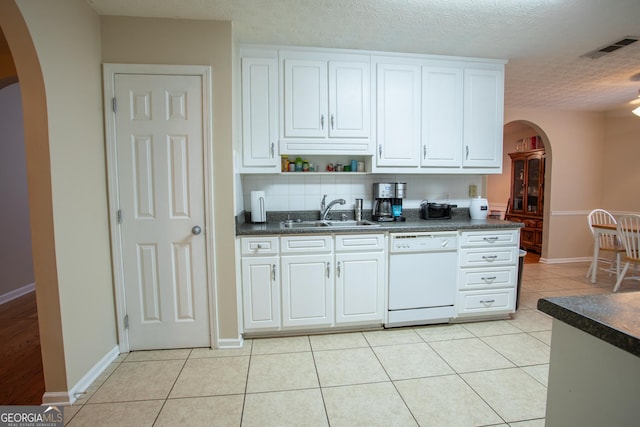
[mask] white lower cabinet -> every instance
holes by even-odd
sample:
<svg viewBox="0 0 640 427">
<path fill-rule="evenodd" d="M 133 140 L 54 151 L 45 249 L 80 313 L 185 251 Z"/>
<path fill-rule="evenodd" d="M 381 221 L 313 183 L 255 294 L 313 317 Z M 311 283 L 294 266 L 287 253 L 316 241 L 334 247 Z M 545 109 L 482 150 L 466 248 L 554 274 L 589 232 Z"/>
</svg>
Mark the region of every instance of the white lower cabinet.
<svg viewBox="0 0 640 427">
<path fill-rule="evenodd" d="M 502 229 L 500 230 L 488 230 L 461 232 L 459 256 L 458 285 L 458 294 L 456 304 L 457 318 L 480 318 L 506 315 L 515 311 L 517 281 L 519 229 Z"/>
<path fill-rule="evenodd" d="M 276 328 L 280 326 L 280 295 L 279 276 L 277 272 L 278 256 L 271 257 L 243 257 L 242 262 L 243 315 L 245 328 L 253 330 Z"/>
<path fill-rule="evenodd" d="M 305 255 L 281 256 L 282 278 L 281 282 L 282 296 L 282 327 L 315 326 L 325 325 L 330 326 L 333 322 L 333 287 L 332 254 L 320 254 L 316 255 Z"/>
<path fill-rule="evenodd" d="M 323 329 L 339 326 L 373 324 L 382 324 L 384 317 L 384 304 L 386 268 L 385 237 L 381 234 L 328 235 L 307 235 L 259 238 L 253 237 L 241 238 L 242 266 L 242 306 L 245 332 L 278 331 L 301 329 Z"/>
<path fill-rule="evenodd" d="M 385 254 L 385 242 L 383 233 L 373 235 L 336 235 L 336 279 L 335 283 L 336 295 L 336 311 L 335 318 L 337 326 L 351 323 L 382 323 L 384 319 L 384 301 L 386 269 Z"/>
<path fill-rule="evenodd" d="M 241 239 L 241 250 L 242 296 L 244 326 L 246 330 L 255 330 L 274 329 L 279 327 L 281 323 L 280 312 L 280 280 L 278 272 L 279 258 L 278 237 L 249 237 Z"/>
</svg>

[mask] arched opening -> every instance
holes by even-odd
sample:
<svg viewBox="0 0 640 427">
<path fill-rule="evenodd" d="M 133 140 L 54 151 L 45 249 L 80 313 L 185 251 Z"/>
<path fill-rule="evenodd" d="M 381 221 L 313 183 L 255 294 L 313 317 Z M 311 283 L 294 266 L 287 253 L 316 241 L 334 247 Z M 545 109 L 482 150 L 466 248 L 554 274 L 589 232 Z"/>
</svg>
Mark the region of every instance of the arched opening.
<svg viewBox="0 0 640 427">
<path fill-rule="evenodd" d="M 501 175 L 491 175 L 487 177 L 487 195 L 492 209 L 500 211 L 503 217 L 508 215 L 509 208 L 508 204 L 512 193 L 512 157 L 509 153 L 524 153 L 544 148 L 544 176 L 542 180 L 542 194 L 537 194 L 539 190 L 535 190 L 535 195 L 540 198 L 541 212 L 532 212 L 525 206 L 520 207 L 523 217 L 517 220 L 526 219 L 526 231 L 522 229 L 523 237 L 532 241 L 539 240 L 542 245 L 536 245 L 540 250 L 536 249 L 532 252 L 545 259 L 547 253 L 545 234 L 549 212 L 549 198 L 551 183 L 551 160 L 552 148 L 548 137 L 544 130 L 535 123 L 523 120 L 517 120 L 504 124 L 503 147 L 503 171 Z M 539 222 L 535 219 L 536 215 L 541 217 Z M 532 138 L 536 138 L 532 144 Z M 537 258 L 534 256 L 529 259 Z"/>
<path fill-rule="evenodd" d="M 0 2 L 0 27 L 7 41 L 20 83 L 24 125 L 24 138 L 30 219 L 31 241 L 41 348 L 41 356 L 46 392 L 55 392 L 66 390 L 67 385 L 61 323 L 60 299 L 58 293 L 58 285 L 53 222 L 47 107 L 44 81 L 37 54 L 27 26 L 19 9 L 14 1 Z"/>
</svg>

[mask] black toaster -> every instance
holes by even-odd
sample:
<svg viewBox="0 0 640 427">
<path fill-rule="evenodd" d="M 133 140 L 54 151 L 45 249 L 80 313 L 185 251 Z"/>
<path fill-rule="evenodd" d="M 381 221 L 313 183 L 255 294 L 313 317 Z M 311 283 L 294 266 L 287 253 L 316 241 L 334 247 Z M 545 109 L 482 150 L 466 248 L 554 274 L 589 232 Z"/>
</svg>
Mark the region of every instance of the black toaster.
<svg viewBox="0 0 640 427">
<path fill-rule="evenodd" d="M 441 219 L 446 220 L 451 219 L 451 209 L 457 207 L 457 205 L 450 204 L 446 203 L 431 203 L 427 201 L 423 201 L 420 206 L 420 218 L 425 220 L 434 219 Z"/>
</svg>

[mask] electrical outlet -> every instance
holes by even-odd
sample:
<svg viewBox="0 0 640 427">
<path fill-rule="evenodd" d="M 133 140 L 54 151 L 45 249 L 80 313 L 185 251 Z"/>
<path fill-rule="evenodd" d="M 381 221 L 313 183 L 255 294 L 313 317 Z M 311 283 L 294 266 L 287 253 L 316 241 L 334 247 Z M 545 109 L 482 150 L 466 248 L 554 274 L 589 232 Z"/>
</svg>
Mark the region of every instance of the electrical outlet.
<svg viewBox="0 0 640 427">
<path fill-rule="evenodd" d="M 474 198 L 478 196 L 477 191 L 477 185 L 472 185 L 474 184 L 470 185 L 469 186 L 469 197 Z"/>
</svg>

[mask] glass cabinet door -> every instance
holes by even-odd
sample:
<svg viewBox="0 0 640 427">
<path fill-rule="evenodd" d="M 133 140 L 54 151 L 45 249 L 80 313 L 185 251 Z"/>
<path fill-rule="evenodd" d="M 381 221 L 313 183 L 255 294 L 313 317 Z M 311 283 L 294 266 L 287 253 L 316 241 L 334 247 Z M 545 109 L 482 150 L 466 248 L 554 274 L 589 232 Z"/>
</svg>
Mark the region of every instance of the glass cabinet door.
<svg viewBox="0 0 640 427">
<path fill-rule="evenodd" d="M 539 205 L 540 175 L 540 158 L 533 158 L 528 160 L 527 169 L 528 178 L 527 181 L 527 196 L 526 201 L 527 207 L 526 209 L 528 213 L 537 214 Z"/>
<path fill-rule="evenodd" d="M 513 192 L 512 211 L 524 211 L 525 207 L 525 196 L 524 192 L 525 182 L 525 160 L 515 160 L 513 164 Z"/>
</svg>

